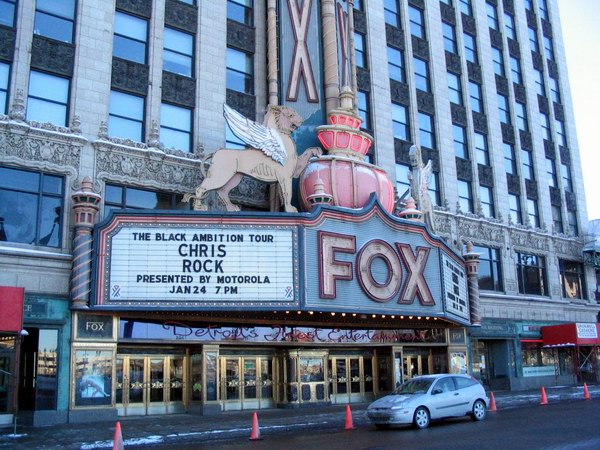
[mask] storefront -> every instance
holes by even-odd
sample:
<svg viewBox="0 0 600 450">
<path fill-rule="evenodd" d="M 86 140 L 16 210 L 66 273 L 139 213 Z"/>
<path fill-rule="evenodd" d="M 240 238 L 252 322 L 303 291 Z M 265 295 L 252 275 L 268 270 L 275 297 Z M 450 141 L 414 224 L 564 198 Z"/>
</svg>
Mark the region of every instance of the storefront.
<svg viewBox="0 0 600 450">
<path fill-rule="evenodd" d="M 463 259 L 425 229 L 424 224 L 389 216 L 374 199 L 366 209 L 343 211 L 327 207 L 304 215 L 245 213 L 237 214 L 118 212 L 96 227 L 93 291 L 88 309 L 75 312 L 71 372 L 71 420 L 83 420 L 91 414 L 120 415 L 166 414 L 186 412 L 216 413 L 222 411 L 369 401 L 389 391 L 407 377 L 449 371 L 466 373 L 468 364 L 465 326 L 470 323 L 467 278 Z"/>
</svg>

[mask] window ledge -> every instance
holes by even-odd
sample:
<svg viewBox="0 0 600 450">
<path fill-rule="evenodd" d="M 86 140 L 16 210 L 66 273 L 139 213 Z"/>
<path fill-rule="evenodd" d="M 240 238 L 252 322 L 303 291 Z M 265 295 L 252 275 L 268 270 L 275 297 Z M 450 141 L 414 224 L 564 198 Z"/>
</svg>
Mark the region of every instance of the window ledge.
<svg viewBox="0 0 600 450">
<path fill-rule="evenodd" d="M 21 256 L 44 258 L 48 258 L 60 260 L 72 260 L 72 254 L 63 253 L 59 251 L 46 251 L 29 248 L 11 247 L 0 245 L 0 255 Z"/>
</svg>

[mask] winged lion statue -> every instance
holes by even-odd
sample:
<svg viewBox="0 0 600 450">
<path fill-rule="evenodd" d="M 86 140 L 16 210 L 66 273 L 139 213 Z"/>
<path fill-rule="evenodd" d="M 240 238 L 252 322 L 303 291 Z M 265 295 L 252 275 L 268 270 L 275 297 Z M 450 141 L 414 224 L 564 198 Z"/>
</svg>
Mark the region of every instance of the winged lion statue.
<svg viewBox="0 0 600 450">
<path fill-rule="evenodd" d="M 298 210 L 291 204 L 292 192 L 292 180 L 300 175 L 312 157 L 322 155 L 322 149 L 315 147 L 309 148 L 299 157 L 296 152 L 295 144 L 291 137 L 291 133 L 302 124 L 302 119 L 294 109 L 283 106 L 269 106 L 263 124 L 252 121 L 230 107 L 224 104 L 224 116 L 233 133 L 250 147 L 243 150 L 221 148 L 209 156 L 203 161 L 201 168 L 204 178 L 193 194 L 186 194 L 183 199 L 184 203 L 194 198 L 194 209 L 199 210 L 204 209 L 203 200 L 207 192 L 215 190 L 228 211 L 239 211 L 239 207 L 231 202 L 228 193 L 241 182 L 243 174 L 264 182 L 277 183 L 285 212 L 294 212 Z M 211 159 L 208 171 L 205 170 L 205 164 Z"/>
</svg>

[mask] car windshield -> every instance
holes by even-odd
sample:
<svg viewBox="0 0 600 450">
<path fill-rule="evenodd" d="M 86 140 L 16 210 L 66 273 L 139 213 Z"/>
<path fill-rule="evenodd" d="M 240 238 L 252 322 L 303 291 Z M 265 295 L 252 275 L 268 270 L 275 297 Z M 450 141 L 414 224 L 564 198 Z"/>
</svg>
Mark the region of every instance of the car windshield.
<svg viewBox="0 0 600 450">
<path fill-rule="evenodd" d="M 393 393 L 394 395 L 409 394 L 426 393 L 434 381 L 434 378 L 422 378 L 418 379 L 413 379 L 406 382 L 399 386 Z"/>
</svg>

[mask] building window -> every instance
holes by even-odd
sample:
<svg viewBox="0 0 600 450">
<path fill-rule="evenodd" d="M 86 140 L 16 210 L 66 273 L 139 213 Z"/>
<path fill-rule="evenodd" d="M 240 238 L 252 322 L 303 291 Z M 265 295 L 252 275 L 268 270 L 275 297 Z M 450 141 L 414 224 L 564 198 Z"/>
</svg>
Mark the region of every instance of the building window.
<svg viewBox="0 0 600 450">
<path fill-rule="evenodd" d="M 423 11 L 412 6 L 409 6 L 408 8 L 410 27 L 411 34 L 416 37 L 423 39 L 425 39 L 424 18 Z"/>
<path fill-rule="evenodd" d="M 497 13 L 496 6 L 492 4 L 488 3 L 486 3 L 487 20 L 489 28 L 496 30 L 498 30 L 499 29 Z"/>
<path fill-rule="evenodd" d="M 361 125 L 361 129 L 367 130 L 371 130 L 370 113 L 370 103 L 369 94 L 364 91 L 358 91 L 358 111 L 362 121 Z"/>
<path fill-rule="evenodd" d="M 552 101 L 556 103 L 561 103 L 560 92 L 557 79 L 556 79 L 551 76 L 549 76 L 550 98 L 551 96 Z"/>
<path fill-rule="evenodd" d="M 461 212 L 466 212 L 473 213 L 473 204 L 471 190 L 471 183 L 467 181 L 463 180 L 457 180 L 458 196 L 459 204 Z"/>
<path fill-rule="evenodd" d="M 476 153 L 476 157 L 478 164 L 489 166 L 489 153 L 487 139 L 486 135 L 476 132 L 473 135 L 474 145 Z"/>
<path fill-rule="evenodd" d="M 558 187 L 557 174 L 556 170 L 555 161 L 551 159 L 546 158 L 546 167 L 548 178 L 548 182 L 549 186 L 556 188 Z"/>
<path fill-rule="evenodd" d="M 554 55 L 552 39 L 546 36 L 543 36 L 544 50 L 546 58 L 551 61 L 554 61 Z"/>
<path fill-rule="evenodd" d="M 399 27 L 399 16 L 397 0 L 384 0 L 384 12 L 385 22 L 395 27 Z"/>
<path fill-rule="evenodd" d="M 439 188 L 439 174 L 436 172 L 432 172 L 429 182 L 428 192 L 429 192 L 430 199 L 433 205 L 441 205 L 441 198 Z"/>
<path fill-rule="evenodd" d="M 503 142 L 503 147 L 505 166 L 505 171 L 509 174 L 516 175 L 516 166 L 514 148 L 512 144 L 507 143 Z"/>
<path fill-rule="evenodd" d="M 541 96 L 545 96 L 546 95 L 545 90 L 545 85 L 543 75 L 541 71 L 536 69 L 533 69 L 535 85 L 536 85 L 536 93 Z"/>
<path fill-rule="evenodd" d="M 513 40 L 516 40 L 516 36 L 515 25 L 514 19 L 512 15 L 505 13 L 504 16 L 504 25 L 506 37 Z"/>
<path fill-rule="evenodd" d="M 0 114 L 7 114 L 8 110 L 8 89 L 9 83 L 10 65 L 6 63 L 0 62 Z"/>
<path fill-rule="evenodd" d="M 472 9 L 470 0 L 459 0 L 459 6 L 461 13 L 465 15 L 470 16 L 472 15 Z"/>
<path fill-rule="evenodd" d="M 575 236 L 579 236 L 577 220 L 577 216 L 575 211 L 568 211 L 568 223 L 570 235 Z"/>
<path fill-rule="evenodd" d="M 449 92 L 449 99 L 452 103 L 463 106 L 461 82 L 460 76 L 447 71 L 447 76 Z"/>
<path fill-rule="evenodd" d="M 173 210 L 184 210 L 189 209 L 189 205 L 182 203 L 183 196 L 179 194 L 155 191 L 143 189 L 110 184 L 106 184 L 105 188 L 104 211 L 104 217 L 108 216 L 110 212 L 114 210 L 131 209 Z"/>
<path fill-rule="evenodd" d="M 406 107 L 392 102 L 392 112 L 393 134 L 394 138 L 406 141 L 410 141 L 410 131 L 408 123 L 408 116 Z"/>
<path fill-rule="evenodd" d="M 27 120 L 44 123 L 49 122 L 55 125 L 62 126 L 67 126 L 68 104 L 70 85 L 70 80 L 44 73 L 31 70 L 30 74 L 30 79 L 27 106 Z"/>
<path fill-rule="evenodd" d="M 571 192 L 573 191 L 573 188 L 570 168 L 567 164 L 563 163 L 561 163 L 561 172 L 563 189 L 566 191 Z"/>
<path fill-rule="evenodd" d="M 495 47 L 491 47 L 492 53 L 492 59 L 493 63 L 494 71 L 498 76 L 505 77 L 505 71 L 502 50 Z"/>
<path fill-rule="evenodd" d="M 540 228 L 540 222 L 537 201 L 532 199 L 527 199 L 527 206 L 528 218 L 530 225 L 536 228 Z"/>
<path fill-rule="evenodd" d="M 493 195 L 493 191 L 491 187 L 483 186 L 479 185 L 479 191 L 481 210 L 482 214 L 486 217 L 490 217 L 491 218 L 495 217 L 495 209 Z"/>
<path fill-rule="evenodd" d="M 252 95 L 254 91 L 254 81 L 253 76 L 254 72 L 253 67 L 253 60 L 251 55 L 231 48 L 227 48 L 227 78 L 226 87 L 231 90 Z"/>
<path fill-rule="evenodd" d="M 477 64 L 478 60 L 477 55 L 477 50 L 475 37 L 467 33 L 463 33 L 464 46 L 465 50 L 465 59 L 470 62 Z"/>
<path fill-rule="evenodd" d="M 244 141 L 243 141 L 235 135 L 227 123 L 225 124 L 226 128 L 226 146 L 227 148 L 236 149 L 242 149 L 246 148 L 246 145 Z"/>
<path fill-rule="evenodd" d="M 513 194 L 509 194 L 509 217 L 511 218 L 512 222 L 518 224 L 522 224 L 522 214 L 521 210 L 520 199 L 518 195 Z"/>
<path fill-rule="evenodd" d="M 13 28 L 14 24 L 16 4 L 16 0 L 0 0 L 0 25 L 4 25 L 8 27 Z"/>
<path fill-rule="evenodd" d="M 426 92 L 430 92 L 429 81 L 429 75 L 428 66 L 427 62 L 418 58 L 413 57 L 413 62 L 415 78 L 415 85 L 416 89 Z"/>
<path fill-rule="evenodd" d="M 539 42 L 536 29 L 530 27 L 528 28 L 529 38 L 530 48 L 532 52 L 540 53 L 539 52 Z"/>
<path fill-rule="evenodd" d="M 356 67 L 367 68 L 366 46 L 365 44 L 366 36 L 360 33 L 356 32 L 354 34 L 355 53 L 355 57 Z"/>
<path fill-rule="evenodd" d="M 548 10 L 546 2 L 546 0 L 538 0 L 538 6 L 540 17 L 545 20 L 549 20 Z"/>
<path fill-rule="evenodd" d="M 128 60 L 142 64 L 146 63 L 146 52 L 148 21 L 116 10 L 113 49 L 113 56 Z"/>
<path fill-rule="evenodd" d="M 542 133 L 543 139 L 550 141 L 552 140 L 549 118 L 547 114 L 540 112 L 540 120 L 542 129 Z"/>
<path fill-rule="evenodd" d="M 525 5 L 525 9 L 529 11 L 533 11 L 533 4 L 532 0 L 526 0 L 524 1 Z"/>
<path fill-rule="evenodd" d="M 532 153 L 524 149 L 521 149 L 521 156 L 522 176 L 527 180 L 535 180 L 534 173 L 532 157 Z"/>
<path fill-rule="evenodd" d="M 166 148 L 175 148 L 187 152 L 191 152 L 192 138 L 192 110 L 164 103 L 161 103 L 160 141 Z"/>
<path fill-rule="evenodd" d="M 507 97 L 501 94 L 497 94 L 498 105 L 499 115 L 500 122 L 507 124 L 511 123 L 509 106 Z"/>
<path fill-rule="evenodd" d="M 455 156 L 464 159 L 469 159 L 467 143 L 466 130 L 465 128 L 459 125 L 453 124 L 453 136 Z"/>
<path fill-rule="evenodd" d="M 562 290 L 562 297 L 570 299 L 584 299 L 586 290 L 585 285 L 585 279 L 584 270 L 582 264 L 577 262 L 559 259 L 560 279 Z"/>
<path fill-rule="evenodd" d="M 361 11 L 363 11 L 363 4 L 362 0 L 355 0 L 354 3 L 354 10 Z"/>
<path fill-rule="evenodd" d="M 185 33 L 169 28 L 165 28 L 164 31 L 163 70 L 185 76 L 191 77 L 193 72 L 193 60 L 194 50 L 193 35 Z"/>
<path fill-rule="evenodd" d="M 409 192 L 411 187 L 408 175 L 411 171 L 410 166 L 404 164 L 396 163 L 395 167 L 396 173 L 396 188 L 398 196 L 402 197 L 408 190 Z"/>
<path fill-rule="evenodd" d="M 227 18 L 234 21 L 250 26 L 254 25 L 253 24 L 253 0 L 227 0 Z"/>
<path fill-rule="evenodd" d="M 75 0 L 64 0 L 60 1 L 50 0 L 36 0 L 36 7 L 34 23 L 34 34 L 64 42 L 73 43 L 73 35 L 75 8 Z M 0 2 L 0 9 L 10 5 L 5 2 Z M 14 3 L 12 7 L 14 12 Z"/>
<path fill-rule="evenodd" d="M 473 246 L 473 251 L 480 254 L 478 272 L 478 279 L 479 289 L 483 290 L 503 292 L 502 275 L 500 253 L 499 249 L 480 246 Z"/>
<path fill-rule="evenodd" d="M 472 112 L 482 113 L 483 111 L 482 94 L 480 85 L 474 82 L 470 81 L 469 84 L 470 104 Z"/>
<path fill-rule="evenodd" d="M 540 256 L 527 254 L 517 253 L 517 270 L 519 290 L 520 294 L 547 295 L 545 258 Z"/>
<path fill-rule="evenodd" d="M 142 142 L 144 133 L 144 98 L 113 90 L 111 91 L 108 130 L 109 135 L 121 138 L 127 138 L 137 142 Z"/>
<path fill-rule="evenodd" d="M 519 59 L 515 58 L 511 56 L 510 58 L 510 62 L 512 79 L 513 83 L 520 84 L 522 84 L 522 76 L 521 67 Z"/>
<path fill-rule="evenodd" d="M 64 181 L 63 177 L 38 172 L 22 170 L 5 167 L 0 167 L 0 224 L 3 231 L 2 240 L 10 242 L 53 247 L 60 247 L 63 224 L 63 217 Z"/>
<path fill-rule="evenodd" d="M 442 27 L 444 42 L 444 47 L 446 51 L 455 54 L 457 53 L 457 48 L 456 35 L 454 26 L 449 24 L 445 22 L 442 22 Z"/>
<path fill-rule="evenodd" d="M 552 211 L 553 229 L 554 233 L 564 233 L 564 230 L 562 220 L 562 214 L 561 207 L 559 206 L 552 205 Z"/>
<path fill-rule="evenodd" d="M 564 122 L 559 120 L 555 120 L 555 129 L 557 137 L 557 141 L 558 145 L 565 147 L 567 147 L 567 142 L 565 128 Z"/>
<path fill-rule="evenodd" d="M 529 129 L 527 116 L 526 107 L 523 103 L 515 102 L 515 110 L 517 126 L 518 129 L 527 132 Z"/>
<path fill-rule="evenodd" d="M 427 148 L 434 149 L 435 147 L 435 136 L 433 128 L 433 117 L 427 114 L 419 112 L 418 114 L 420 145 Z"/>
<path fill-rule="evenodd" d="M 388 70 L 390 79 L 400 82 L 405 83 L 404 58 L 403 51 L 387 46 L 388 62 Z"/>
</svg>

